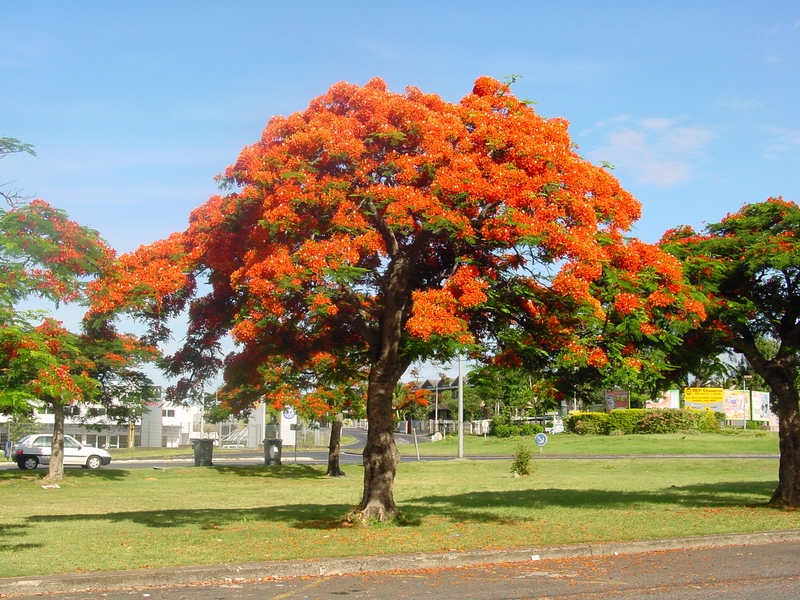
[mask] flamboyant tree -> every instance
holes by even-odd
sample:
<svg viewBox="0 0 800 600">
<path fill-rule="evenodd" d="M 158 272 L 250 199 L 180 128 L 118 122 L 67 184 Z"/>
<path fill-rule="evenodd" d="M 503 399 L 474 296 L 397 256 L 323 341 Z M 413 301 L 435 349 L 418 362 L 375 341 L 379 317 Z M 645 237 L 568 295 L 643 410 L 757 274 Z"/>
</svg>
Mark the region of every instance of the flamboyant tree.
<svg viewBox="0 0 800 600">
<path fill-rule="evenodd" d="M 573 149 L 564 119 L 543 119 L 501 83 L 483 76 L 459 104 L 410 88 L 403 94 L 389 92 L 378 78 L 361 87 L 340 82 L 296 115 L 272 118 L 257 143 L 246 148 L 219 179 L 231 192 L 213 197 L 193 212 L 187 229 L 121 258 L 126 268 L 94 298 L 98 312 L 125 306 L 151 321 L 154 337 L 167 335 L 169 319 L 188 308 L 186 344 L 170 359 L 171 374 L 181 377 L 172 392 L 188 393 L 219 367 L 220 340 L 230 332 L 237 345 L 224 361 L 226 398 L 233 405 L 246 405 L 266 395 L 278 405 L 313 378 L 316 387 L 345 386 L 366 374 L 369 429 L 364 455 L 363 498 L 351 517 L 387 519 L 397 512 L 392 492 L 398 456 L 393 436 L 392 394 L 402 374 L 415 360 L 452 357 L 457 351 L 476 348 L 501 329 L 503 338 L 495 345 L 509 362 L 522 351 L 512 338 L 547 352 L 570 343 L 581 360 L 603 365 L 609 350 L 622 356 L 626 351 L 602 347 L 603 305 L 593 294 L 609 262 L 631 280 L 616 308 L 626 315 L 641 312 L 639 335 L 657 334 L 647 317 L 670 308 L 677 315 L 687 314 L 677 262 L 655 248 L 627 243 L 623 234 L 640 214 L 640 205 L 609 172 L 582 159 Z M 640 298 L 637 285 L 644 272 L 660 285 L 663 296 Z M 573 330 L 583 314 L 593 314 L 592 339 L 580 338 Z"/>
<path fill-rule="evenodd" d="M 800 396 L 798 392 L 800 366 L 800 206 L 776 197 L 763 202 L 746 206 L 717 223 L 710 224 L 700 234 L 687 226 L 667 232 L 662 240 L 663 247 L 683 261 L 686 274 L 706 297 L 707 320 L 702 328 L 692 332 L 687 340 L 688 358 L 731 350 L 745 357 L 755 371 L 771 389 L 780 422 L 780 452 L 779 483 L 770 502 L 796 508 L 800 503 Z"/>
<path fill-rule="evenodd" d="M 34 406 L 45 404 L 54 412 L 54 426 L 48 480 L 55 482 L 63 479 L 63 438 L 66 407 L 75 403 L 94 402 L 121 408 L 127 406 L 111 389 L 119 391 L 115 384 L 126 380 L 125 390 L 150 383 L 132 368 L 153 356 L 154 349 L 133 337 L 118 334 L 111 324 L 96 318 L 86 324 L 82 333 L 73 333 L 43 311 L 21 309 L 20 302 L 36 297 L 56 305 L 73 302 L 84 302 L 88 282 L 113 264 L 114 254 L 95 232 L 68 219 L 67 214 L 40 200 L 13 203 L 8 210 L 0 210 L 0 371 L 0 412 L 12 415 L 30 414 Z"/>
</svg>

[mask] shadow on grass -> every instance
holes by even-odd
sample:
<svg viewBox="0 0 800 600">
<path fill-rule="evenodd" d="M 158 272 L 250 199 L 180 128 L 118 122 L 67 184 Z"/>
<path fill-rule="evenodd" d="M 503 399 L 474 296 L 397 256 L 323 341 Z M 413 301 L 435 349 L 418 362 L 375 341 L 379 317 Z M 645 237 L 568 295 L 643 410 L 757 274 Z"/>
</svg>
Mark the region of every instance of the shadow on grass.
<svg viewBox="0 0 800 600">
<path fill-rule="evenodd" d="M 123 469 L 103 468 L 93 470 L 70 466 L 64 468 L 64 481 L 68 483 L 70 479 L 93 479 L 111 481 L 119 481 L 129 477 L 128 471 Z M 49 474 L 47 468 L 39 468 L 35 470 L 8 470 L 0 472 L 0 484 L 7 484 L 12 481 L 23 482 L 37 484 Z"/>
<path fill-rule="evenodd" d="M 93 479 L 109 481 L 118 481 L 123 480 L 129 477 L 129 472 L 123 469 L 103 468 L 92 470 L 78 468 L 80 469 L 65 469 L 65 480 L 67 481 L 72 478 L 81 479 Z"/>
<path fill-rule="evenodd" d="M 225 466 L 211 467 L 221 474 L 234 475 L 241 477 L 281 479 L 287 480 L 302 479 L 324 479 L 327 477 L 326 472 L 319 467 L 315 467 L 310 465 L 283 465 L 281 466 Z"/>
<path fill-rule="evenodd" d="M 512 523 L 518 521 L 519 517 L 500 516 L 497 509 L 543 509 L 550 506 L 580 509 L 635 509 L 647 505 L 670 505 L 688 508 L 725 508 L 758 506 L 768 510 L 776 510 L 767 504 L 775 487 L 774 483 L 759 481 L 744 482 L 739 481 L 679 486 L 675 486 L 652 492 L 633 492 L 598 490 L 564 490 L 556 488 L 498 492 L 472 492 L 450 496 L 436 495 L 415 498 L 403 503 L 403 509 L 410 521 L 415 521 L 417 516 L 445 515 L 454 522 Z"/>
<path fill-rule="evenodd" d="M 298 504 L 273 507 L 242 509 L 216 509 L 131 511 L 100 514 L 52 515 L 39 515 L 30 517 L 25 521 L 30 524 L 53 523 L 73 521 L 104 521 L 112 523 L 128 522 L 157 529 L 183 528 L 193 526 L 203 529 L 217 529 L 229 525 L 251 522 L 281 522 L 299 529 L 334 529 L 343 525 L 343 516 L 353 507 L 339 504 L 324 505 L 316 504 Z"/>
<path fill-rule="evenodd" d="M 681 486 L 650 492 L 625 492 L 598 490 L 535 489 L 509 492 L 475 492 L 452 495 L 432 495 L 409 500 L 400 504 L 405 516 L 398 524 L 406 526 L 423 526 L 425 517 L 442 516 L 455 523 L 514 523 L 536 515 L 534 511 L 551 506 L 588 509 L 633 509 L 655 505 L 668 505 L 687 508 L 730 508 L 758 506 L 766 510 L 776 510 L 766 504 L 773 490 L 770 482 L 754 481 Z M 280 522 L 298 529 L 334 529 L 344 526 L 343 518 L 352 507 L 341 504 L 303 504 L 299 503 L 250 509 L 217 509 L 124 511 L 104 514 L 40 515 L 29 517 L 26 521 L 31 524 L 94 520 L 116 523 L 129 522 L 156 529 L 194 527 L 212 529 L 249 522 Z M 517 515 L 509 516 L 507 510 L 520 511 Z"/>
<path fill-rule="evenodd" d="M 31 527 L 27 524 L 6 524 L 0 526 L 0 553 L 28 549 L 42 548 L 42 544 L 23 543 L 19 542 L 20 537 L 25 534 L 25 530 Z"/>
</svg>

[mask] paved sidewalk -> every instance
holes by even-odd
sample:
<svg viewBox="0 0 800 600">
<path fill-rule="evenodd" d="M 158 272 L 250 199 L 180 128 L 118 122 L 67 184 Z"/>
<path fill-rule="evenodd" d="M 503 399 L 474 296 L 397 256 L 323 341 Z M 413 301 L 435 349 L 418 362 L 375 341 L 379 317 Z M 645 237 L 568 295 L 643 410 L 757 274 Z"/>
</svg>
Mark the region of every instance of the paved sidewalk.
<svg viewBox="0 0 800 600">
<path fill-rule="evenodd" d="M 590 556 L 632 554 L 673 549 L 755 545 L 800 541 L 800 530 L 769 532 L 622 542 L 603 542 L 539 548 L 525 548 L 490 551 L 477 551 L 340 558 L 213 565 L 155 569 L 0 579 L 0 598 L 35 595 L 48 593 L 201 584 L 265 580 L 293 577 L 459 567 L 483 564 L 492 564 Z"/>
</svg>

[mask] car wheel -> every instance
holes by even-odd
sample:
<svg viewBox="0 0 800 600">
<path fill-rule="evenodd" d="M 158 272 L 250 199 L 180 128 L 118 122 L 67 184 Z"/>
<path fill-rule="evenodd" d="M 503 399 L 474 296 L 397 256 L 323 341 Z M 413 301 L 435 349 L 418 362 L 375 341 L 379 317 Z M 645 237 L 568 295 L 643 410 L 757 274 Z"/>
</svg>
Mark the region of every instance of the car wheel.
<svg viewBox="0 0 800 600">
<path fill-rule="evenodd" d="M 85 467 L 89 469 L 97 469 L 102 465 L 102 461 L 100 457 L 93 455 L 87 459 Z"/>
<path fill-rule="evenodd" d="M 18 463 L 19 468 L 22 470 L 29 470 L 36 469 L 39 463 L 38 457 L 33 456 L 24 456 Z"/>
</svg>

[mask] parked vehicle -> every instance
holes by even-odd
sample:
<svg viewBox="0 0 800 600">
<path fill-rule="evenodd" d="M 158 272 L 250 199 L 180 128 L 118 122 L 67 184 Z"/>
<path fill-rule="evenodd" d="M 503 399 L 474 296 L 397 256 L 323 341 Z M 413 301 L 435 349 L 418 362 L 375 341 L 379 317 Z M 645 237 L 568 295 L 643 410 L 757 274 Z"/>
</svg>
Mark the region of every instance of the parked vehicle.
<svg viewBox="0 0 800 600">
<path fill-rule="evenodd" d="M 52 434 L 38 434 L 25 437 L 14 446 L 13 459 L 21 470 L 35 469 L 39 464 L 45 465 L 49 464 L 51 454 Z M 78 465 L 84 468 L 95 469 L 111 463 L 111 455 L 105 450 L 82 444 L 69 435 L 64 435 L 64 465 Z"/>
</svg>

